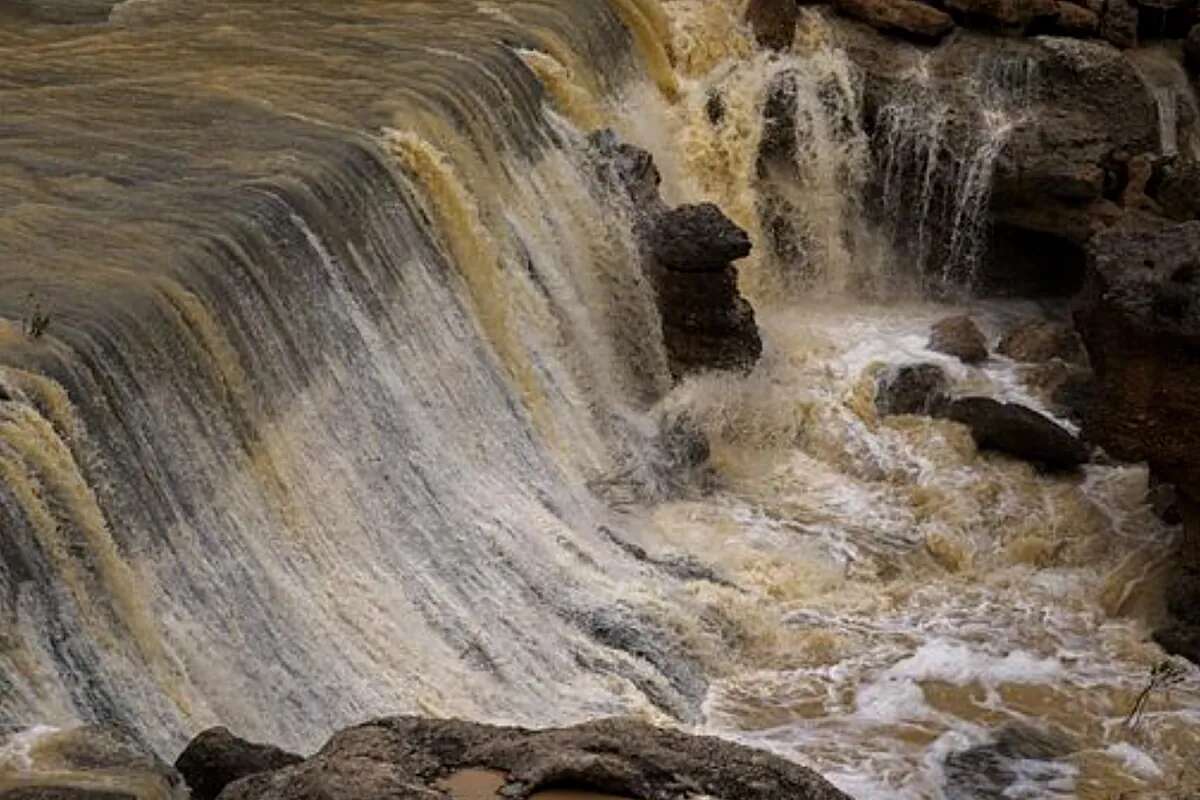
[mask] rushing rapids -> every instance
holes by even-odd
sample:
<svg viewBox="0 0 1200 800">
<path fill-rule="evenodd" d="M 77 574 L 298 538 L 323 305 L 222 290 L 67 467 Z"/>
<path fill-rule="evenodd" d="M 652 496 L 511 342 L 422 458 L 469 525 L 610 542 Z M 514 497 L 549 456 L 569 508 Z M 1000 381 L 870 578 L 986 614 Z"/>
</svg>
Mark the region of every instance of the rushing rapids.
<svg viewBox="0 0 1200 800">
<path fill-rule="evenodd" d="M 950 310 L 919 298 L 934 253 L 938 287 L 955 294 L 980 259 L 991 171 L 1038 78 L 1023 60 L 981 64 L 972 154 L 947 186 L 933 184 L 947 110 L 932 87 L 882 110 L 876 130 L 864 130 L 857 70 L 820 14 L 804 15 L 794 54 L 763 53 L 741 26 L 739 4 L 702 0 L 569 0 L 382 2 L 129 0 L 123 3 L 24 3 L 0 15 L 0 526 L 0 724 L 18 731 L 0 748 L 0 791 L 46 769 L 57 730 L 89 720 L 125 724 L 166 757 L 209 724 L 309 752 L 338 727 L 395 710 L 548 726 L 624 712 L 746 741 L 811 765 L 856 797 L 981 797 L 980 753 L 1013 796 L 1109 797 L 1190 780 L 1200 748 L 1200 683 L 1192 676 L 1130 727 L 1125 718 L 1161 653 L 1145 636 L 1173 532 L 1150 513 L 1144 467 L 1091 464 L 1082 475 L 1044 475 L 1013 459 L 978 453 L 964 429 L 943 420 L 877 416 L 874 379 L 888 365 L 920 360 L 944 365 L 957 389 L 1040 405 L 1007 358 L 972 368 L 924 348 L 929 325 Z M 672 387 L 652 290 L 640 270 L 629 202 L 596 177 L 585 135 L 604 125 L 655 155 L 670 202 L 716 201 L 757 243 L 740 281 L 758 311 L 766 352 L 751 375 L 707 374 Z M 712 443 L 708 468 L 687 475 L 672 463 L 660 430 L 686 416 Z M 764 160 L 765 112 L 783 80 L 791 141 L 782 160 Z M 990 302 L 970 307 L 994 339 L 1011 321 L 1047 313 L 1033 304 Z"/>
</svg>

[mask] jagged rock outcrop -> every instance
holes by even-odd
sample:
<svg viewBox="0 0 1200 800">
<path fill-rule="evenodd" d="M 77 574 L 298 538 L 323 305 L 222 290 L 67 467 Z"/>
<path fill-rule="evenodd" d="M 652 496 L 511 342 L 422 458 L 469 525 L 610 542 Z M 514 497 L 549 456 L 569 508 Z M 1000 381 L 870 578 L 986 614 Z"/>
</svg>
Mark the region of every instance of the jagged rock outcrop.
<svg viewBox="0 0 1200 800">
<path fill-rule="evenodd" d="M 176 760 L 175 767 L 190 788 L 192 800 L 214 800 L 228 784 L 250 775 L 279 769 L 300 763 L 304 758 L 270 745 L 253 743 L 235 736 L 225 727 L 214 727 L 195 736 Z"/>
<path fill-rule="evenodd" d="M 905 414 L 932 415 L 944 408 L 949 396 L 949 380 L 944 370 L 937 364 L 903 364 L 885 370 L 877 380 L 875 405 L 878 413 L 883 416 Z"/>
<path fill-rule="evenodd" d="M 845 15 L 861 21 L 882 32 L 896 34 L 919 41 L 937 42 L 956 27 L 953 19 L 943 11 L 915 0 L 833 0 L 834 9 Z"/>
<path fill-rule="evenodd" d="M 1019 362 L 1042 363 L 1057 359 L 1069 364 L 1082 364 L 1087 360 L 1080 337 L 1071 325 L 1048 320 L 1031 320 L 1020 324 L 1010 330 L 1003 336 L 996 349 L 998 353 Z"/>
<path fill-rule="evenodd" d="M 1173 610 L 1200 608 L 1200 593 L 1192 594 L 1200 583 L 1193 578 L 1200 571 L 1200 482 L 1200 221 L 1107 231 L 1091 241 L 1088 281 L 1078 300 L 1075 318 L 1097 375 L 1097 394 L 1085 417 L 1086 435 L 1114 456 L 1131 461 L 1147 461 L 1156 476 L 1177 486 L 1185 527 L 1183 550 L 1173 585 L 1190 587 L 1172 602 Z M 1173 650 L 1197 657 L 1196 649 L 1186 653 L 1186 643 L 1198 641 L 1187 620 L 1183 619 L 1159 640 Z"/>
<path fill-rule="evenodd" d="M 928 346 L 930 350 L 953 356 L 967 364 L 977 364 L 986 360 L 989 355 L 987 340 L 971 317 L 964 315 L 959 315 L 946 318 L 938 322 L 932 327 Z"/>
<path fill-rule="evenodd" d="M 627 719 L 606 720 L 558 730 L 540 731 L 395 716 L 345 730 L 335 735 L 318 754 L 299 765 L 246 778 L 226 788 L 220 800 L 296 800 L 301 797 L 328 800 L 445 800 L 447 787 L 470 780 L 509 800 L 524 800 L 540 790 L 555 788 L 598 792 L 645 800 L 679 800 L 703 796 L 719 800 L 843 800 L 846 796 L 812 771 L 774 755 L 711 738 L 690 736 Z"/>
<path fill-rule="evenodd" d="M 1048 469 L 1071 469 L 1089 461 L 1089 452 L 1087 446 L 1067 430 L 1050 419 L 1022 405 L 1002 402 L 987 397 L 965 397 L 949 402 L 942 416 L 968 426 L 978 447 L 1001 452 L 1042 465 Z"/>
<path fill-rule="evenodd" d="M 795 0 L 750 0 L 746 13 L 746 19 L 754 32 L 756 40 L 761 46 L 780 51 L 789 49 L 793 42 L 799 11 L 798 5 Z"/>
<path fill-rule="evenodd" d="M 739 294 L 733 262 L 751 253 L 750 236 L 711 202 L 668 208 L 659 195 L 660 175 L 649 153 L 631 145 L 620 143 L 610 130 L 591 135 L 590 144 L 598 162 L 602 179 L 626 192 L 635 210 L 635 230 L 644 251 L 645 269 L 656 290 L 665 346 L 674 378 L 707 370 L 748 370 L 761 356 L 762 344 L 751 305 Z"/>
</svg>

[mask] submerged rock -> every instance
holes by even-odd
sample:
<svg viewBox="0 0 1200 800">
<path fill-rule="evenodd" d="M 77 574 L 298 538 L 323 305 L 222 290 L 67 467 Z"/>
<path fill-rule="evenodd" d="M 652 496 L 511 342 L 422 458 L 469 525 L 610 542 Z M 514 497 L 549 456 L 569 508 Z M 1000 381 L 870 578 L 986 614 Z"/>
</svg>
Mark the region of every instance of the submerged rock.
<svg viewBox="0 0 1200 800">
<path fill-rule="evenodd" d="M 1066 324 L 1044 320 L 1033 320 L 1018 325 L 1005 334 L 997 347 L 997 352 L 1016 361 L 1031 363 L 1042 363 L 1056 358 L 1070 364 L 1082 364 L 1086 358 L 1082 343 L 1076 331 Z"/>
<path fill-rule="evenodd" d="M 303 758 L 270 745 L 256 744 L 235 736 L 225 727 L 215 727 L 202 732 L 193 738 L 175 762 L 175 767 L 183 777 L 190 789 L 193 800 L 214 800 L 225 786 L 244 777 L 301 763 Z"/>
<path fill-rule="evenodd" d="M 926 42 L 937 42 L 956 27 L 953 19 L 943 11 L 915 0 L 834 0 L 834 6 L 840 13 L 859 20 L 882 32 L 891 33 Z"/>
<path fill-rule="evenodd" d="M 1067 430 L 1050 419 L 1024 406 L 1013 403 L 1003 403 L 987 397 L 967 397 L 954 400 L 946 408 L 944 416 L 969 427 L 979 448 L 998 451 L 1054 469 L 1068 469 L 1076 467 L 1088 461 L 1089 453 L 1087 446 Z"/>
<path fill-rule="evenodd" d="M 1032 25 L 1038 22 L 1049 22 L 1057 19 L 1059 12 L 1057 4 L 1054 0 L 947 0 L 946 6 L 966 23 L 1008 30 L 1015 32 L 1023 32 Z"/>
<path fill-rule="evenodd" d="M 486 776 L 497 797 L 524 800 L 542 789 L 562 789 L 597 792 L 645 800 L 672 800 L 704 796 L 718 800 L 843 800 L 846 796 L 814 772 L 774 755 L 715 739 L 662 730 L 631 719 L 603 720 L 565 729 L 542 731 L 408 717 L 390 717 L 342 731 L 303 764 L 243 779 L 224 790 L 221 800 L 292 800 L 311 797 L 325 800 L 444 799 L 447 780 Z"/>
<path fill-rule="evenodd" d="M 975 364 L 985 361 L 989 354 L 986 339 L 974 321 L 969 316 L 961 315 L 943 319 L 932 327 L 930 339 L 927 345 L 931 350 L 953 356 L 968 364 Z"/>
<path fill-rule="evenodd" d="M 1028 793 L 1031 780 L 1046 783 L 1045 789 L 1049 790 L 1050 784 L 1070 772 L 1065 760 L 1076 748 L 1067 736 L 1042 731 L 1023 725 L 1010 725 L 998 731 L 994 741 L 949 754 L 945 760 L 946 796 L 952 800 L 1002 800 L 1013 796 L 1018 783 Z"/>
<path fill-rule="evenodd" d="M 949 381 L 945 372 L 940 366 L 933 364 L 908 364 L 890 368 L 881 375 L 877 383 L 875 404 L 879 415 L 893 415 L 908 414 L 931 415 L 943 408 L 948 399 Z"/>
<path fill-rule="evenodd" d="M 746 13 L 746 19 L 754 32 L 756 40 L 761 46 L 780 51 L 789 49 L 793 41 L 800 8 L 794 0 L 750 0 Z"/>
</svg>

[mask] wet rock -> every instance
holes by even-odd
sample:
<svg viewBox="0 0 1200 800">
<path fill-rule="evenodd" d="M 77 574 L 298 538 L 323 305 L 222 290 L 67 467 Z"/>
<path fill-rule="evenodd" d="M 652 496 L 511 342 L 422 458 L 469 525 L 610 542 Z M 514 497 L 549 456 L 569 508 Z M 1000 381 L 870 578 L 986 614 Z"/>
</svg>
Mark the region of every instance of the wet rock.
<svg viewBox="0 0 1200 800">
<path fill-rule="evenodd" d="M 643 219 L 651 220 L 668 208 L 660 196 L 661 175 L 650 153 L 643 149 L 620 141 L 612 129 L 605 129 L 589 134 L 588 144 L 596 163 L 602 181 L 626 194 Z"/>
<path fill-rule="evenodd" d="M 978 448 L 998 451 L 1042 465 L 1049 469 L 1070 469 L 1087 462 L 1089 458 L 1088 448 L 1078 438 L 1049 418 L 1026 407 L 1015 403 L 1003 403 L 987 397 L 968 397 L 957 399 L 948 404 L 942 416 L 968 426 Z"/>
<path fill-rule="evenodd" d="M 190 789 L 193 800 L 214 800 L 225 786 L 246 776 L 287 767 L 302 762 L 303 758 L 270 745 L 256 744 L 235 736 L 225 727 L 215 727 L 198 734 L 187 746 L 175 762 L 175 767 L 183 777 Z"/>
<path fill-rule="evenodd" d="M 1185 63 L 1189 71 L 1194 75 L 1200 72 L 1200 24 L 1192 26 L 1187 35 L 1184 42 L 1184 55 Z"/>
<path fill-rule="evenodd" d="M 41 735 L 37 740 L 31 763 L 20 773 L 5 775 L 0 791 L 1 800 L 136 800 L 151 796 L 165 800 L 186 800 L 188 793 L 178 772 L 157 757 L 129 731 L 113 726 L 89 725 Z M 0 735 L 0 749 L 6 744 L 4 735 Z"/>
<path fill-rule="evenodd" d="M 1153 196 L 1163 214 L 1175 221 L 1184 222 L 1200 218 L 1200 163 L 1188 160 L 1180 160 L 1162 167 Z"/>
<path fill-rule="evenodd" d="M 662 422 L 659 433 L 658 444 L 672 468 L 684 470 L 700 466 L 707 462 L 711 453 L 709 439 L 702 426 L 688 413 L 669 414 Z"/>
<path fill-rule="evenodd" d="M 1174 485 L 1166 482 L 1156 481 L 1152 478 L 1147 497 L 1147 501 L 1156 517 L 1169 525 L 1178 525 L 1182 520 L 1178 505 L 1177 491 Z"/>
<path fill-rule="evenodd" d="M 794 38 L 799 13 L 799 9 L 795 0 L 750 0 L 746 13 L 746 20 L 751 27 L 760 46 L 779 51 L 790 49 Z"/>
<path fill-rule="evenodd" d="M 1100 19 L 1098 14 L 1082 6 L 1069 2 L 1059 2 L 1057 9 L 1058 13 L 1053 24 L 1053 31 L 1061 35 L 1079 37 L 1091 37 L 1099 34 Z"/>
<path fill-rule="evenodd" d="M 345 730 L 335 735 L 318 754 L 302 764 L 244 779 L 226 788 L 221 800 L 290 800 L 319 797 L 323 800 L 380 800 L 396 798 L 445 798 L 435 787 L 448 777 L 471 769 L 501 772 L 501 795 L 514 800 L 523 800 L 541 789 L 559 788 L 608 793 L 624 797 L 660 800 L 703 796 L 742 800 L 842 800 L 847 797 L 813 771 L 776 756 L 712 738 L 690 736 L 627 719 L 605 720 L 559 730 L 535 731 L 455 721 L 442 721 L 394 716 Z"/>
<path fill-rule="evenodd" d="M 1097 377 L 1096 399 L 1085 418 L 1085 436 L 1116 457 L 1132 461 L 1147 461 L 1155 474 L 1186 492 L 1200 486 L 1200 221 L 1138 229 L 1117 229 L 1100 234 L 1091 243 L 1087 284 L 1077 301 L 1075 319 Z"/>
<path fill-rule="evenodd" d="M 1030 781 L 1044 780 L 1047 797 L 1054 779 L 1064 776 L 1069 769 L 1063 760 L 1075 750 L 1075 744 L 1065 735 L 1038 730 L 1025 725 L 1011 725 L 999 730 L 994 741 L 950 754 L 945 760 L 946 794 L 950 800 L 1000 800 L 1013 796 L 1013 790 L 1020 782 L 1027 793 Z"/>
<path fill-rule="evenodd" d="M 751 246 L 748 235 L 711 203 L 698 205 L 683 206 L 660 215 L 649 237 L 649 247 L 652 257 L 651 271 L 658 298 L 665 343 L 673 375 L 678 378 L 686 374 L 708 370 L 749 370 L 762 353 L 762 345 L 752 309 L 737 290 L 737 272 L 730 261 L 748 255 Z"/>
<path fill-rule="evenodd" d="M 1117 47 L 1125 49 L 1136 47 L 1138 41 L 1138 8 L 1128 0 L 1107 0 L 1104 13 L 1100 21 L 1100 36 Z"/>
<path fill-rule="evenodd" d="M 1153 635 L 1154 641 L 1169 654 L 1179 656 L 1187 659 L 1195 664 L 1200 665 L 1200 625 L 1191 625 L 1180 623 L 1175 623 L 1156 631 Z"/>
<path fill-rule="evenodd" d="M 997 352 L 1019 362 L 1038 363 L 1058 359 L 1070 364 L 1081 364 L 1085 362 L 1086 356 L 1081 340 L 1073 327 L 1057 322 L 1045 320 L 1031 320 L 1017 326 L 1004 335 L 997 347 Z"/>
<path fill-rule="evenodd" d="M 833 0 L 835 9 L 845 15 L 859 20 L 882 32 L 896 34 L 924 42 L 937 42 L 956 27 L 953 19 L 943 11 L 915 0 Z"/>
<path fill-rule="evenodd" d="M 944 370 L 936 364 L 908 364 L 890 368 L 881 375 L 877 383 L 875 404 L 879 415 L 891 415 L 908 414 L 931 415 L 943 408 L 948 399 L 949 381 Z"/>
<path fill-rule="evenodd" d="M 1058 18 L 1058 4 L 1052 0 L 947 0 L 945 5 L 965 23 L 1016 32 L 1021 32 L 1037 22 L 1049 22 Z"/>
<path fill-rule="evenodd" d="M 660 264 L 669 270 L 679 272 L 720 272 L 732 262 L 745 257 L 751 252 L 751 242 L 748 234 L 731 220 L 712 202 L 693 205 L 683 205 L 659 215 L 650 238 L 650 246 L 654 256 Z"/>
<path fill-rule="evenodd" d="M 931 330 L 931 336 L 927 346 L 931 350 L 953 356 L 968 364 L 976 364 L 985 361 L 989 354 L 986 339 L 974 321 L 969 316 L 961 315 L 946 318 L 936 323 Z"/>
<path fill-rule="evenodd" d="M 635 211 L 634 232 L 642 246 L 645 271 L 653 284 L 662 323 L 663 339 L 673 377 L 678 379 L 687 374 L 707 370 L 748 370 L 761 356 L 762 345 L 752 308 L 738 292 L 737 274 L 732 262 L 751 253 L 750 237 L 711 202 L 668 209 L 659 192 L 661 177 L 648 151 L 620 142 L 610 130 L 590 135 L 589 144 L 601 182 L 627 194 Z"/>
</svg>

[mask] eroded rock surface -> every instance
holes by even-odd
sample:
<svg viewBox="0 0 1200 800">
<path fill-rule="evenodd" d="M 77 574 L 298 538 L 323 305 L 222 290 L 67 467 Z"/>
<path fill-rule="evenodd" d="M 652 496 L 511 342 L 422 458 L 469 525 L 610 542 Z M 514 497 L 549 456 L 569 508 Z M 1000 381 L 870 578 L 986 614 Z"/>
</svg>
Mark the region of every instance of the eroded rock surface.
<svg viewBox="0 0 1200 800">
<path fill-rule="evenodd" d="M 439 721 L 410 717 L 391 717 L 340 732 L 316 755 L 300 765 L 249 777 L 227 787 L 220 800 L 298 800 L 303 797 L 330 800 L 444 800 L 445 796 L 437 787 L 448 778 L 465 770 L 486 770 L 502 773 L 501 795 L 512 800 L 524 800 L 542 789 L 559 788 L 591 791 L 644 800 L 682 800 L 701 796 L 721 800 L 842 800 L 847 797 L 814 772 L 776 756 L 718 740 L 657 729 L 639 721 L 626 719 L 606 720 L 560 730 L 534 731 L 455 721 Z"/>
</svg>

